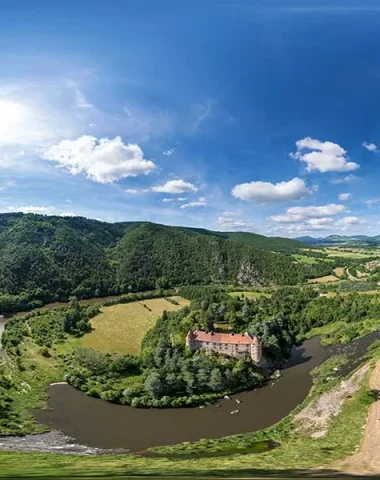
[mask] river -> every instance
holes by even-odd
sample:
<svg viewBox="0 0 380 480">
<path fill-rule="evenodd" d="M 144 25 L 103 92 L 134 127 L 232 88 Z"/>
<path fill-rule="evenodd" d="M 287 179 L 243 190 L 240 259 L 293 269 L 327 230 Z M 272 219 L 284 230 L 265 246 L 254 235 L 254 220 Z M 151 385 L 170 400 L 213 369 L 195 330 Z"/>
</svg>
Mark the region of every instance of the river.
<svg viewBox="0 0 380 480">
<path fill-rule="evenodd" d="M 59 430 L 77 442 L 93 448 L 110 449 L 120 449 L 136 452 L 152 447 L 179 443 L 186 441 L 194 441 L 204 438 L 217 438 L 229 435 L 256 431 L 272 425 L 290 413 L 306 396 L 312 384 L 310 370 L 324 361 L 332 352 L 328 349 L 321 347 L 318 337 L 307 341 L 300 347 L 294 348 L 290 359 L 283 370 L 281 378 L 262 388 L 232 396 L 230 400 L 221 400 L 215 404 L 204 408 L 154 409 L 139 409 L 114 404 L 101 400 L 92 398 L 68 385 L 54 385 L 49 388 L 49 404 L 52 410 L 39 410 L 34 412 L 37 420 L 55 430 Z M 240 413 L 232 415 L 230 412 L 237 409 Z M 236 398 L 242 403 L 237 404 Z"/>
<path fill-rule="evenodd" d="M 368 346 L 375 340 L 380 338 L 380 332 L 375 332 L 349 344 L 325 348 L 321 346 L 317 337 L 306 341 L 302 346 L 293 348 L 291 357 L 285 366 L 279 379 L 255 390 L 232 396 L 230 400 L 221 400 L 217 403 L 204 408 L 156 409 L 138 409 L 114 404 L 90 397 L 66 384 L 57 384 L 49 387 L 49 403 L 51 410 L 34 410 L 37 421 L 50 427 L 51 433 L 39 435 L 27 435 L 23 437 L 0 437 L 0 450 L 54 452 L 77 454 L 90 454 L 128 452 L 141 452 L 151 447 L 180 443 L 186 441 L 194 441 L 204 438 L 217 438 L 229 435 L 256 431 L 272 425 L 289 414 L 292 410 L 304 400 L 312 384 L 310 371 L 333 354 L 348 353 L 350 361 L 341 373 L 345 375 L 359 363 Z M 233 415 L 229 412 L 237 409 L 240 413 Z"/>
</svg>

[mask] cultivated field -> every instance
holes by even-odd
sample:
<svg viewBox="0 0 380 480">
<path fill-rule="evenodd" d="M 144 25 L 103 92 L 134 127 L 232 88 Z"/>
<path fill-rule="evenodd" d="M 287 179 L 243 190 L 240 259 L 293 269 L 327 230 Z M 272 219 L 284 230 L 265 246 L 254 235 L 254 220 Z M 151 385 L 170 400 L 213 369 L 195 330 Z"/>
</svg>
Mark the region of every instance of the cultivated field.
<svg viewBox="0 0 380 480">
<path fill-rule="evenodd" d="M 357 259 L 361 259 L 365 258 L 379 255 L 379 250 L 369 250 L 357 248 L 330 247 L 325 249 L 325 253 L 330 257 L 343 257 Z"/>
<path fill-rule="evenodd" d="M 153 327 L 157 319 L 162 315 L 164 311 L 172 311 L 177 310 L 189 304 L 188 301 L 178 296 L 174 296 L 173 299 L 178 302 L 178 306 L 173 304 L 163 298 L 139 301 L 127 304 L 120 304 L 102 308 L 100 314 L 91 320 L 91 324 L 94 330 L 90 333 L 85 335 L 81 340 L 82 345 L 104 352 L 114 352 L 127 354 L 137 354 L 140 352 L 141 342 L 146 332 Z"/>
</svg>

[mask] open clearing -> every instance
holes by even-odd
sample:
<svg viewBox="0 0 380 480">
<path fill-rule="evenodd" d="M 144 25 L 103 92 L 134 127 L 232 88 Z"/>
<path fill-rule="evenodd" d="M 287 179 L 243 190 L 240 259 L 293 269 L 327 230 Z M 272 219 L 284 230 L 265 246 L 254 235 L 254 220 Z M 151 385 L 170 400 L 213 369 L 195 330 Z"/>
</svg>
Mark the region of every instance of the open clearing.
<svg viewBox="0 0 380 480">
<path fill-rule="evenodd" d="M 380 475 L 380 451 L 379 447 L 380 443 L 380 399 L 371 405 L 362 443 L 358 453 L 345 459 L 333 467 L 347 474 L 354 475 Z M 378 361 L 370 379 L 370 389 L 379 393 L 380 387 L 380 361 Z"/>
<path fill-rule="evenodd" d="M 102 352 L 114 352 L 128 354 L 139 354 L 142 340 L 146 332 L 153 327 L 157 319 L 162 315 L 164 311 L 175 311 L 189 304 L 188 301 L 178 296 L 172 297 L 179 305 L 175 305 L 163 298 L 139 301 L 131 303 L 114 305 L 109 307 L 103 307 L 100 314 L 91 320 L 91 324 L 94 330 L 82 338 L 81 342 L 84 346 L 92 348 Z"/>
<path fill-rule="evenodd" d="M 306 264 L 314 264 L 318 263 L 318 259 L 314 258 L 315 257 L 310 257 L 306 255 L 296 254 L 291 255 L 299 262 Z"/>
<path fill-rule="evenodd" d="M 308 283 L 327 283 L 339 281 L 339 280 L 336 276 L 332 275 L 328 275 L 326 276 L 320 277 L 308 280 Z"/>
<path fill-rule="evenodd" d="M 334 272 L 336 276 L 341 277 L 343 276 L 345 272 L 345 268 L 343 267 L 338 267 L 334 269 Z"/>
</svg>

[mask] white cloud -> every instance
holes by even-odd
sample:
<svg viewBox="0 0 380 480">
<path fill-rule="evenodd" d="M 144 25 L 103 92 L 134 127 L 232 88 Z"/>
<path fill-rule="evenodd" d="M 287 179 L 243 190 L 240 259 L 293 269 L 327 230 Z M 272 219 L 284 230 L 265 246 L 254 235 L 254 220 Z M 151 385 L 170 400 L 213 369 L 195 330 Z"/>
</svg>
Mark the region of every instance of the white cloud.
<svg viewBox="0 0 380 480">
<path fill-rule="evenodd" d="M 355 225 L 366 224 L 367 222 L 367 220 L 359 218 L 355 216 L 349 216 L 341 219 L 337 222 L 340 225 L 347 226 L 351 225 Z"/>
<path fill-rule="evenodd" d="M 292 158 L 297 159 L 306 163 L 308 172 L 317 171 L 324 173 L 327 172 L 345 172 L 355 170 L 359 168 L 359 164 L 348 160 L 346 149 L 345 151 L 339 144 L 327 141 L 325 142 L 309 137 L 296 141 L 297 152 L 290 154 Z M 304 153 L 305 150 L 309 152 Z"/>
<path fill-rule="evenodd" d="M 330 217 L 312 218 L 305 219 L 302 223 L 279 224 L 274 230 L 279 235 L 283 234 L 284 235 L 298 236 L 303 235 L 312 235 L 316 231 L 326 231 L 333 232 L 338 227 L 340 232 L 344 231 L 348 231 L 354 226 L 367 224 L 367 220 L 352 216 L 344 217 L 338 220 Z"/>
<path fill-rule="evenodd" d="M 27 214 L 32 213 L 36 214 L 49 215 L 53 215 L 57 209 L 53 206 L 40 206 L 28 205 L 26 206 L 9 206 L 2 210 L 2 213 L 11 212 L 19 212 Z"/>
<path fill-rule="evenodd" d="M 339 193 L 338 199 L 341 201 L 347 201 L 351 199 L 352 195 L 351 193 L 341 193 L 340 195 Z"/>
<path fill-rule="evenodd" d="M 333 216 L 338 214 L 344 211 L 346 207 L 342 205 L 336 204 L 327 204 L 329 205 L 318 206 L 296 207 L 292 207 L 287 209 L 287 213 L 297 215 L 301 215 L 307 218 L 321 218 L 327 216 Z"/>
<path fill-rule="evenodd" d="M 166 156 L 170 156 L 175 152 L 175 148 L 171 148 L 169 149 L 168 149 L 162 152 L 164 156 L 165 155 Z"/>
<path fill-rule="evenodd" d="M 311 227 L 316 229 L 319 228 L 324 228 L 329 225 L 331 225 L 334 221 L 334 219 L 330 217 L 322 217 L 320 218 L 310 218 L 306 220 L 306 224 Z"/>
<path fill-rule="evenodd" d="M 194 185 L 181 179 L 176 180 L 172 180 L 168 181 L 164 184 L 151 187 L 151 190 L 157 193 L 178 194 L 196 192 L 198 191 L 198 188 Z"/>
<path fill-rule="evenodd" d="M 327 204 L 329 205 L 319 206 L 295 207 L 288 208 L 285 214 L 279 215 L 274 215 L 270 217 L 271 220 L 280 223 L 300 223 L 306 221 L 309 219 L 320 219 L 337 215 L 341 213 L 345 210 L 345 206 L 337 204 Z"/>
<path fill-rule="evenodd" d="M 88 102 L 84 94 L 76 83 L 72 81 L 68 81 L 68 86 L 73 90 L 75 98 L 75 103 L 78 108 L 83 109 L 89 109 L 94 108 L 92 104 Z"/>
<path fill-rule="evenodd" d="M 375 197 L 370 199 L 369 199 L 363 202 L 369 207 L 371 207 L 376 204 L 380 203 L 380 197 Z"/>
<path fill-rule="evenodd" d="M 248 220 L 241 219 L 239 215 L 233 212 L 222 212 L 222 214 L 218 217 L 217 221 L 217 225 L 223 230 L 241 230 L 248 229 L 252 227 L 252 222 Z"/>
<path fill-rule="evenodd" d="M 57 208 L 51 205 L 49 206 L 23 205 L 25 206 L 8 206 L 0 210 L 0 213 L 20 213 L 28 214 L 51 215 L 57 215 L 63 217 L 74 217 L 79 216 L 75 213 L 70 211 L 57 211 Z"/>
<path fill-rule="evenodd" d="M 307 234 L 317 230 L 327 230 L 331 231 L 338 227 L 342 231 L 347 231 L 351 226 L 367 224 L 367 220 L 354 216 L 347 216 L 339 219 L 333 218 L 347 210 L 343 205 L 335 204 L 330 204 L 322 206 L 296 207 L 287 209 L 285 214 L 281 215 L 275 215 L 268 218 L 279 224 L 278 230 L 291 235 L 296 234 Z"/>
<path fill-rule="evenodd" d="M 194 134 L 200 131 L 201 125 L 207 120 L 212 117 L 213 113 L 214 103 L 211 99 L 207 99 L 203 104 L 194 105 L 193 109 L 192 118 L 190 124 L 190 133 Z"/>
<path fill-rule="evenodd" d="M 287 182 L 285 181 L 274 184 L 269 182 L 256 181 L 237 185 L 233 188 L 231 192 L 233 196 L 240 199 L 253 202 L 268 203 L 297 200 L 311 193 L 302 179 L 296 177 Z"/>
<path fill-rule="evenodd" d="M 187 197 L 178 197 L 176 198 L 164 198 L 163 197 L 162 202 L 167 203 L 179 202 L 183 202 L 187 201 Z"/>
<path fill-rule="evenodd" d="M 304 220 L 304 217 L 300 215 L 285 214 L 282 214 L 278 215 L 273 215 L 269 217 L 272 221 L 280 223 L 289 223 L 289 224 L 301 222 Z"/>
<path fill-rule="evenodd" d="M 130 195 L 142 195 L 150 191 L 148 190 L 150 189 L 135 189 L 129 188 L 131 189 L 127 189 L 123 190 L 126 191 L 124 192 Z"/>
<path fill-rule="evenodd" d="M 71 174 L 76 175 L 80 173 L 86 174 L 88 178 L 96 182 L 103 183 L 111 183 L 117 180 L 128 177 L 135 177 L 141 175 L 146 175 L 154 171 L 158 167 L 150 160 L 145 160 L 142 149 L 136 144 L 124 144 L 120 136 L 113 139 L 104 138 L 98 139 L 93 136 L 84 135 L 74 140 L 64 140 L 50 147 L 42 156 L 44 159 L 57 162 L 59 166 L 68 170 Z"/>
<path fill-rule="evenodd" d="M 351 173 L 343 178 L 338 178 L 330 180 L 330 183 L 335 184 L 339 184 L 350 183 L 355 181 L 359 178 Z"/>
<path fill-rule="evenodd" d="M 207 205 L 207 201 L 206 200 L 204 197 L 200 197 L 197 201 L 193 201 L 182 205 L 179 207 L 182 209 L 198 207 L 202 207 Z"/>
<path fill-rule="evenodd" d="M 74 217 L 79 216 L 76 213 L 67 211 L 66 213 L 65 211 L 60 213 L 59 212 L 59 216 L 64 217 Z"/>
<path fill-rule="evenodd" d="M 376 144 L 372 143 L 363 142 L 362 145 L 365 148 L 369 151 L 372 152 L 377 152 L 378 150 L 378 148 Z"/>
</svg>

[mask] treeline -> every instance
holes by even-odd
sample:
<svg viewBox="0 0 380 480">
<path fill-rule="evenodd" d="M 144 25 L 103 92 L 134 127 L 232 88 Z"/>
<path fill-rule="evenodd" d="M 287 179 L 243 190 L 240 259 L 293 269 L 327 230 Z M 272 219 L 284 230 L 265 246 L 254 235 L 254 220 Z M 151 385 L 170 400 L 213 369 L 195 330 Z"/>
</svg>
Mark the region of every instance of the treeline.
<svg viewBox="0 0 380 480">
<path fill-rule="evenodd" d="M 306 266 L 296 263 L 289 254 L 266 252 L 263 247 L 264 237 L 260 237 L 260 242 L 255 241 L 253 234 L 232 234 L 226 237 L 207 231 L 196 231 L 179 227 L 169 227 L 148 223 L 125 223 L 111 224 L 77 217 L 71 218 L 16 214 L 1 214 L 0 219 L 0 313 L 28 310 L 53 301 L 67 301 L 70 296 L 81 298 L 99 297 L 151 290 L 157 287 L 166 288 L 188 285 L 216 283 L 229 283 L 246 285 L 295 284 L 320 273 L 313 270 L 315 266 Z M 295 241 L 290 241 L 292 252 L 296 245 Z"/>
</svg>

